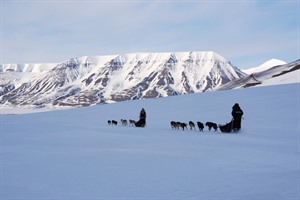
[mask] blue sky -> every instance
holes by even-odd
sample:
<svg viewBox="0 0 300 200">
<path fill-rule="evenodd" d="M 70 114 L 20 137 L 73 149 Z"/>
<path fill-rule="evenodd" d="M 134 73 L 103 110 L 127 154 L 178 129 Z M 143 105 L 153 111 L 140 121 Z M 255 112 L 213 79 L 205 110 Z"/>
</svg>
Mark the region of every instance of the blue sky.
<svg viewBox="0 0 300 200">
<path fill-rule="evenodd" d="M 239 68 L 243 69 L 257 66 L 270 59 L 274 58 L 289 62 L 299 59 L 300 5 L 299 0 L 249 0 L 245 1 L 241 0 L 172 0 L 149 1 L 127 0 L 29 0 L 1 0 L 1 44 L 0 63 L 55 63 L 62 62 L 72 57 L 104 55 L 143 52 L 170 52 L 193 51 L 213 51 L 224 57 Z"/>
</svg>

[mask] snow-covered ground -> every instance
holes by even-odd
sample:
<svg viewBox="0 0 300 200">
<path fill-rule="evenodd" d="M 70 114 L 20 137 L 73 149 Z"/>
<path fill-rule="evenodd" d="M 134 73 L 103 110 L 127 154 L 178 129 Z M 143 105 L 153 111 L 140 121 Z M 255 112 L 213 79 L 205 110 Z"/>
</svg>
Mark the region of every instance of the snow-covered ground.
<svg viewBox="0 0 300 200">
<path fill-rule="evenodd" d="M 0 200 L 20 199 L 33 200 L 76 200 L 95 199 L 99 200 L 150 199 L 200 199 L 227 200 L 231 199 L 292 200 L 300 199 L 299 183 L 300 173 L 299 157 L 300 149 L 300 130 L 299 126 L 300 116 L 300 83 L 283 85 L 202 93 L 154 99 L 132 101 L 75 109 L 17 115 L 1 115 L 1 192 Z M 187 130 L 172 130 L 169 124 L 171 120 L 188 122 L 190 120 L 194 121 L 224 123 L 230 120 L 231 106 L 238 101 L 245 114 L 240 134 L 224 134 L 207 130 L 203 132 Z M 106 120 L 137 119 L 142 106 L 147 111 L 147 128 L 115 126 L 109 126 Z"/>
<path fill-rule="evenodd" d="M 262 83 L 262 84 L 255 86 L 258 87 L 271 86 L 279 84 L 285 84 L 300 83 L 300 70 L 296 70 L 298 71 L 293 71 L 289 73 L 281 75 L 282 76 L 273 77 L 269 79 L 264 80 Z"/>
</svg>

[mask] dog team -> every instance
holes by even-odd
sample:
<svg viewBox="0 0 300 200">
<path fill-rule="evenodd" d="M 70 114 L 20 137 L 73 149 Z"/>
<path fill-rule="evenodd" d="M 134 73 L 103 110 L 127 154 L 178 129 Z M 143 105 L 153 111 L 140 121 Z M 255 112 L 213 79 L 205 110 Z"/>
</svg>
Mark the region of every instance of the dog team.
<svg viewBox="0 0 300 200">
<path fill-rule="evenodd" d="M 130 120 L 123 119 L 122 118 L 120 122 L 122 126 L 127 126 L 128 124 L 132 126 L 135 126 L 135 120 L 130 119 Z M 118 125 L 118 121 L 114 120 L 109 120 L 107 121 L 108 125 Z"/>
<path fill-rule="evenodd" d="M 121 123 L 123 126 L 127 126 L 128 124 L 132 126 L 139 127 L 145 127 L 146 123 L 146 113 L 144 108 L 142 108 L 142 110 L 140 112 L 139 120 L 137 121 L 131 119 L 127 121 L 126 119 L 121 119 Z M 119 123 L 115 120 L 108 120 L 108 124 L 111 125 L 116 125 Z"/>
<path fill-rule="evenodd" d="M 212 122 L 206 122 L 205 124 L 208 128 L 209 132 L 213 128 L 216 132 L 219 128 L 221 132 L 227 133 L 234 132 L 238 132 L 241 128 L 241 121 L 243 114 L 243 112 L 238 103 L 237 104 L 236 102 L 232 108 L 231 116 L 232 114 L 232 119 L 231 121 L 224 125 L 217 125 L 216 123 Z M 125 119 L 121 119 L 121 124 L 126 127 L 129 123 L 130 126 L 141 127 L 145 127 L 146 123 L 146 113 L 143 107 L 140 113 L 140 117 L 139 121 L 135 122 L 137 121 L 131 119 L 128 121 Z M 196 126 L 194 122 L 190 121 L 189 120 L 189 124 L 182 122 L 171 121 L 170 124 L 172 129 L 180 129 L 184 130 L 188 128 L 188 126 L 189 126 L 191 130 L 196 130 Z M 197 123 L 196 123 L 199 130 L 203 132 L 204 127 L 203 123 L 198 121 Z M 111 125 L 116 125 L 119 123 L 115 120 L 108 120 L 108 124 Z"/>
<path fill-rule="evenodd" d="M 187 129 L 188 127 L 189 126 L 191 130 L 196 130 L 196 127 L 194 122 L 190 121 L 189 122 L 188 124 L 186 123 L 172 121 L 170 122 L 172 130 L 173 129 L 179 129 L 181 128 L 183 130 Z M 125 119 L 121 119 L 120 122 L 121 125 L 124 126 L 135 126 L 136 121 L 131 119 L 127 120 Z M 210 122 L 206 122 L 205 126 L 206 125 L 208 127 L 209 131 L 213 128 L 216 132 L 218 128 L 218 127 L 216 123 Z M 203 131 L 204 127 L 204 124 L 200 122 L 197 122 L 197 126 L 199 130 L 199 131 Z M 118 125 L 118 121 L 114 120 L 109 120 L 107 121 L 108 125 Z"/>
<path fill-rule="evenodd" d="M 241 127 L 241 122 L 243 114 L 244 114 L 238 103 L 235 103 L 232 108 L 232 113 L 231 111 L 232 119 L 232 120 L 224 125 L 217 125 L 216 123 L 210 122 L 206 122 L 205 126 L 206 125 L 207 126 L 209 131 L 213 128 L 216 132 L 218 128 L 219 128 L 221 132 L 226 133 L 235 132 L 235 133 L 240 131 Z M 181 128 L 182 130 L 187 129 L 187 124 L 185 123 L 172 121 L 170 122 L 172 130 L 173 129 L 179 129 Z M 191 130 L 196 130 L 195 125 L 195 123 L 191 121 L 190 120 L 188 124 Z M 203 131 L 204 127 L 204 124 L 200 122 L 197 122 L 197 124 L 199 131 Z"/>
<path fill-rule="evenodd" d="M 191 131 L 192 130 L 196 130 L 196 126 L 194 122 L 190 120 L 188 124 L 183 122 L 179 122 L 171 121 L 170 124 L 172 129 L 180 129 L 184 130 L 188 128 L 189 125 Z M 210 122 L 206 122 L 205 124 L 208 127 L 209 131 L 213 128 L 216 132 L 218 128 L 218 127 L 216 123 Z M 197 124 L 197 128 L 198 126 L 199 131 L 203 132 L 204 126 L 204 125 L 203 123 L 198 121 Z"/>
</svg>

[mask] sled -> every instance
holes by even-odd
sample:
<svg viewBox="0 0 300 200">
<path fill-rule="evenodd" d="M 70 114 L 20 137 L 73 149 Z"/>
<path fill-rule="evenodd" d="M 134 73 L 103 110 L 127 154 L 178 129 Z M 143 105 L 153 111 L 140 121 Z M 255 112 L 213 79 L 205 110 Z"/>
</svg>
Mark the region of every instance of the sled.
<svg viewBox="0 0 300 200">
<path fill-rule="evenodd" d="M 239 132 L 240 129 L 234 128 L 233 127 L 233 121 L 230 122 L 224 125 L 219 125 L 219 128 L 222 133 L 231 133 L 231 132 L 235 133 Z"/>
<path fill-rule="evenodd" d="M 135 123 L 135 126 L 138 127 L 145 127 L 146 123 L 145 119 L 141 119 Z"/>
<path fill-rule="evenodd" d="M 232 132 L 233 128 L 232 127 L 232 121 L 224 125 L 219 125 L 219 127 L 220 131 L 224 133 L 228 133 Z"/>
</svg>

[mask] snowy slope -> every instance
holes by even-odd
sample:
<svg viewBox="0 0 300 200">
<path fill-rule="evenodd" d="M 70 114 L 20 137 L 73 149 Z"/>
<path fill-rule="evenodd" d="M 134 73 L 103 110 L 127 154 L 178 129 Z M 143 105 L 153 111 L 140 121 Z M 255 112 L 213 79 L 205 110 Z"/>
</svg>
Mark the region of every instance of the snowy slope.
<svg viewBox="0 0 300 200">
<path fill-rule="evenodd" d="M 265 86 L 282 84 L 299 83 L 300 81 L 300 59 L 295 61 L 287 64 L 275 66 L 263 71 L 256 72 L 237 80 L 235 80 L 215 89 L 216 90 L 225 90 L 238 88 L 257 87 Z"/>
<path fill-rule="evenodd" d="M 78 200 L 93 199 L 234 199 L 251 200 L 255 199 L 268 200 L 296 200 L 300 199 L 299 188 L 299 154 L 300 120 L 299 93 L 300 83 L 284 85 L 194 94 L 164 98 L 122 102 L 115 104 L 99 105 L 85 108 L 21 115 L 1 115 L 1 164 L 0 199 L 74 199 Z M 218 132 L 209 132 L 206 127 L 204 132 L 172 130 L 169 124 L 170 120 L 187 121 L 212 121 L 218 123 L 224 123 L 230 120 L 231 106 L 238 101 L 245 112 L 241 134 L 222 134 Z M 139 111 L 143 106 L 147 111 L 147 128 L 139 128 L 107 125 L 107 119 L 137 119 Z"/>
<path fill-rule="evenodd" d="M 38 73 L 45 72 L 49 71 L 57 65 L 57 63 L 45 63 L 43 64 L 0 64 L 0 72 L 25 72 Z"/>
<path fill-rule="evenodd" d="M 275 66 L 277 66 L 287 64 L 287 63 L 281 60 L 275 59 L 271 59 L 256 67 L 244 70 L 241 70 L 245 73 L 250 75 L 251 74 L 261 72 L 269 69 Z"/>
<path fill-rule="evenodd" d="M 152 98 L 207 91 L 244 76 L 245 74 L 235 67 L 223 57 L 213 52 L 170 52 L 166 53 L 139 53 L 105 56 L 101 56 L 73 58 L 58 64 L 45 73 L 31 73 L 23 74 L 29 70 L 21 69 L 11 72 L 7 66 L 2 67 L 5 72 L 0 74 L 0 103 L 6 106 L 27 106 L 44 107 L 67 106 L 73 107 L 95 105 L 93 104 L 116 102 L 127 100 L 146 98 Z"/>
<path fill-rule="evenodd" d="M 283 74 L 279 76 L 276 76 L 270 79 L 265 80 L 261 85 L 257 85 L 260 86 L 266 86 L 277 85 L 279 83 L 284 84 L 299 83 L 300 81 L 300 70 L 296 70 L 294 71 L 289 73 Z"/>
</svg>

